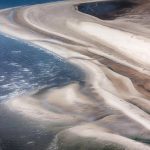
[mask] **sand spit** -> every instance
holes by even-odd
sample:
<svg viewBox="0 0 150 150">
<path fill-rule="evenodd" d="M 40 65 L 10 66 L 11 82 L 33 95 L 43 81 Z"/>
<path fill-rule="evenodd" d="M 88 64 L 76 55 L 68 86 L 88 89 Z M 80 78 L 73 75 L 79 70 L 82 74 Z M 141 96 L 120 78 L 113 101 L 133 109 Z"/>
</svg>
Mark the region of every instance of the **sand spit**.
<svg viewBox="0 0 150 150">
<path fill-rule="evenodd" d="M 62 149 L 68 145 L 70 141 L 74 143 L 74 147 L 69 147 L 72 149 L 80 148 L 84 150 L 88 149 L 85 145 L 90 146 L 87 141 L 90 138 L 93 144 L 96 143 L 96 147 L 90 147 L 89 149 L 94 149 L 99 148 L 103 149 L 108 148 L 123 150 L 150 150 L 150 120 L 150 62 L 149 57 L 150 41 L 149 37 L 148 16 L 144 21 L 145 13 L 144 9 L 146 4 L 148 5 L 150 1 L 136 1 L 142 4 L 136 7 L 137 14 L 141 16 L 143 23 L 147 19 L 147 25 L 143 26 L 138 16 L 132 20 L 132 12 L 134 15 L 134 9 L 130 11 L 129 18 L 127 14 L 111 21 L 101 20 L 92 16 L 80 12 L 75 8 L 82 2 L 80 0 L 74 1 L 69 1 L 18 8 L 13 9 L 1 10 L 0 15 L 0 31 L 18 38 L 29 41 L 55 53 L 81 68 L 85 74 L 85 78 L 83 83 L 73 83 L 64 87 L 51 89 L 36 94 L 36 95 L 20 97 L 10 100 L 5 103 L 5 107 L 15 113 L 19 113 L 27 119 L 31 120 L 55 125 L 55 130 L 61 126 L 66 128 L 58 133 L 58 144 L 57 149 Z M 142 9 L 142 13 L 139 13 L 138 7 Z M 77 142 L 78 137 L 80 137 L 81 142 Z M 64 147 L 60 144 L 63 140 Z M 83 3 L 91 0 L 84 0 Z M 146 14 L 150 12 L 146 11 Z"/>
</svg>

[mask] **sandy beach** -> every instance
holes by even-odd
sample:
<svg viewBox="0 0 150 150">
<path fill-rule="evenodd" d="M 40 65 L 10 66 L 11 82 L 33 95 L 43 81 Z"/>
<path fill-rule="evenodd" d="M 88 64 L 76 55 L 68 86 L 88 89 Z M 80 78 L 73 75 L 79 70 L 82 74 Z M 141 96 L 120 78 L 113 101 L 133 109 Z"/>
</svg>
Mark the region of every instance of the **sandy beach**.
<svg viewBox="0 0 150 150">
<path fill-rule="evenodd" d="M 62 2 L 48 3 L 30 6 L 13 8 L 0 10 L 0 32 L 7 34 L 19 39 L 25 40 L 48 50 L 80 68 L 83 72 L 85 76 L 83 83 L 72 83 L 62 87 L 57 87 L 29 96 L 19 96 L 2 104 L 11 112 L 19 114 L 25 119 L 48 126 L 52 126 L 51 129 L 57 131 L 56 137 L 49 145 L 48 150 L 57 150 L 65 149 L 67 150 L 80 148 L 83 150 L 89 150 L 111 148 L 115 150 L 150 150 L 150 59 L 150 17 L 149 19 L 150 12 L 148 9 L 150 5 L 150 0 L 137 1 L 137 6 L 123 15 L 118 17 L 114 20 L 103 20 L 93 16 L 78 11 L 77 7 L 80 3 L 95 2 L 91 0 L 70 0 Z M 91 139 L 90 143 L 88 145 L 88 139 Z"/>
</svg>

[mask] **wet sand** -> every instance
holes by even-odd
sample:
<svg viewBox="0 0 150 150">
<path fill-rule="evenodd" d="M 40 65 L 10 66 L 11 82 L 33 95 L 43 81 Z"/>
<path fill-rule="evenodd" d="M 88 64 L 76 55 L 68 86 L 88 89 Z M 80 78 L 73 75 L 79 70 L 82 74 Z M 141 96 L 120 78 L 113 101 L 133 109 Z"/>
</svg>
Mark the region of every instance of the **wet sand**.
<svg viewBox="0 0 150 150">
<path fill-rule="evenodd" d="M 49 50 L 59 55 L 80 68 L 84 72 L 85 77 L 82 83 L 78 83 L 74 82 L 63 87 L 57 87 L 45 90 L 34 95 L 15 98 L 3 103 L 3 107 L 10 113 L 16 114 L 20 114 L 22 119 L 48 127 L 49 125 L 50 133 L 55 131 L 55 138 L 49 140 L 49 145 L 46 149 L 53 150 L 59 150 L 63 149 L 68 150 L 78 149 L 87 150 L 105 149 L 124 150 L 150 150 L 150 93 L 149 95 L 150 87 L 150 42 L 149 17 L 150 13 L 148 9 L 150 1 L 136 1 L 137 5 L 124 13 L 124 15 L 120 15 L 110 20 L 102 20 L 96 17 L 78 11 L 77 6 L 82 2 L 79 0 L 75 1 L 69 0 L 70 1 L 44 4 L 5 10 L 0 10 L 0 22 L 1 26 L 0 31 L 21 39 L 26 40 Z M 92 2 L 89 0 L 85 0 L 81 3 Z M 8 18 L 12 13 L 12 19 Z"/>
</svg>

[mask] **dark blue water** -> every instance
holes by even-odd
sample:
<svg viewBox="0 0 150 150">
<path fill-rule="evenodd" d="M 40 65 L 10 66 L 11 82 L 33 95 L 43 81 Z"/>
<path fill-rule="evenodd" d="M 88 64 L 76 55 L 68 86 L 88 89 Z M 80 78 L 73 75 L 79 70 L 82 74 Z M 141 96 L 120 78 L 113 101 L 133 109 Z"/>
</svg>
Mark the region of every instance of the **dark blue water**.
<svg viewBox="0 0 150 150">
<path fill-rule="evenodd" d="M 0 0 L 0 9 L 2 9 L 6 8 L 19 6 L 26 5 L 40 4 L 43 3 L 50 2 L 61 1 L 59 0 Z"/>
<path fill-rule="evenodd" d="M 109 20 L 114 19 L 118 16 L 125 13 L 128 9 L 128 11 L 135 6 L 136 6 L 136 4 L 128 0 L 119 0 L 121 1 L 113 0 L 109 0 L 111 1 L 107 1 L 101 2 L 103 1 L 97 2 L 84 3 L 79 5 L 78 6 L 78 10 L 82 12 L 99 18 L 105 20 Z"/>
<path fill-rule="evenodd" d="M 29 92 L 44 88 L 44 87 L 48 87 L 48 88 L 56 86 L 60 86 L 76 81 L 81 81 L 83 76 L 82 72 L 75 66 L 69 63 L 65 60 L 41 48 L 30 45 L 21 41 L 9 38 L 2 35 L 0 35 L 0 100 L 8 99 L 9 98 Z"/>
</svg>

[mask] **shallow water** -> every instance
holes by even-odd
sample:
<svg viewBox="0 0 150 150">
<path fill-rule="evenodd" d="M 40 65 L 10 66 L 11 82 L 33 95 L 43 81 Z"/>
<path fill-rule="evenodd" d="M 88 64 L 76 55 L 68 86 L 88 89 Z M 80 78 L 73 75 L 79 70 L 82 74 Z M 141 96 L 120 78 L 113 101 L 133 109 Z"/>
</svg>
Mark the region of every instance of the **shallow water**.
<svg viewBox="0 0 150 150">
<path fill-rule="evenodd" d="M 82 75 L 81 71 L 78 68 L 59 57 L 41 48 L 33 46 L 28 43 L 26 43 L 0 35 L 0 101 L 3 100 L 10 98 L 23 94 L 25 94 L 30 91 L 30 92 L 44 88 L 48 88 L 56 86 L 61 86 L 66 84 L 70 82 L 79 81 L 81 81 Z"/>
<path fill-rule="evenodd" d="M 78 8 L 78 10 L 82 12 L 99 18 L 105 20 L 109 20 L 114 19 L 118 16 L 121 15 L 128 10 L 129 12 L 129 9 L 135 6 L 135 3 L 128 1 L 128 0 L 126 1 L 122 0 L 124 1 L 112 1 L 96 2 L 84 3 L 79 5 Z"/>
<path fill-rule="evenodd" d="M 4 108 L 2 104 L 0 104 L 0 150 L 45 150 L 48 146 L 52 139 L 53 139 L 54 135 L 46 125 L 42 125 L 42 124 L 31 121 L 28 120 L 23 118 L 18 114 L 15 113 L 15 114 L 8 110 Z"/>
</svg>

